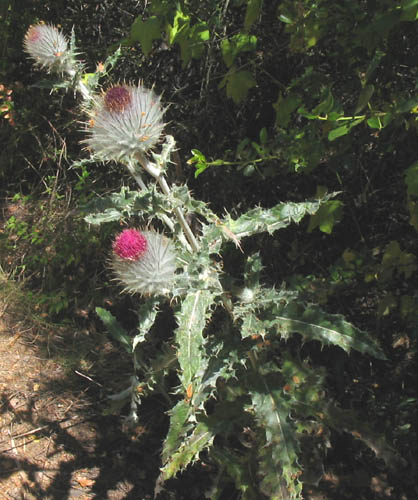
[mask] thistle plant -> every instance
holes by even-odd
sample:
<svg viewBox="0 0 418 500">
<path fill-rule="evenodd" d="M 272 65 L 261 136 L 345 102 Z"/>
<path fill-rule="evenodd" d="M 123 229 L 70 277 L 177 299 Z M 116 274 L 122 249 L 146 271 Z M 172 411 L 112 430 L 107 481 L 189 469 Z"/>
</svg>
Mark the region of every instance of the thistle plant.
<svg viewBox="0 0 418 500">
<path fill-rule="evenodd" d="M 201 459 L 204 450 L 206 459 L 219 470 L 209 498 L 220 498 L 226 481 L 233 481 L 242 499 L 301 499 L 303 483 L 320 479 L 321 463 L 330 429 L 353 432 L 385 460 L 392 452 L 366 424 L 359 423 L 351 412 L 344 411 L 324 396 L 324 371 L 315 367 L 287 345 L 286 340 L 295 335 L 296 346 L 314 341 L 338 347 L 349 353 L 352 349 L 382 360 L 385 356 L 373 339 L 337 315 L 327 313 L 315 304 L 307 303 L 297 289 L 283 287 L 271 288 L 263 284 L 263 265 L 259 252 L 247 256 L 243 276 L 236 278 L 223 266 L 222 257 L 226 243 L 234 242 L 239 253 L 242 240 L 262 232 L 272 234 L 313 214 L 336 193 L 305 202 L 282 202 L 268 209 L 256 207 L 235 218 L 215 214 L 207 204 L 194 198 L 186 186 L 169 186 L 165 177 L 176 142 L 172 136 L 163 136 L 163 109 L 160 98 L 141 84 L 117 84 L 97 93 L 81 91 L 82 97 L 89 102 L 85 124 L 87 146 L 95 159 L 121 161 L 136 182 L 136 189 L 125 188 L 89 203 L 85 219 L 89 224 L 98 225 L 135 217 L 162 225 L 164 232 L 130 226 L 114 237 L 110 268 L 124 290 L 138 297 L 138 328 L 135 334 L 126 331 L 110 312 L 100 307 L 95 310 L 110 333 L 133 358 L 133 373 L 125 389 L 109 398 L 130 403 L 127 423 L 136 423 L 141 417 L 141 401 L 151 394 L 160 393 L 165 398 L 170 422 L 168 433 L 163 444 L 161 473 L 156 485 L 156 496 L 165 481 Z M 162 307 L 172 307 L 177 325 L 169 339 L 159 344 L 159 349 L 152 357 L 145 348 L 155 334 L 154 321 Z M 56 63 L 50 56 L 40 60 L 40 54 L 48 44 L 40 45 L 39 37 L 44 36 L 45 27 L 30 27 L 25 39 L 25 48 L 38 64 L 54 70 Z M 48 26 L 48 39 L 56 39 L 57 49 L 64 52 L 64 37 Z M 197 216 L 201 222 L 200 234 L 195 236 L 187 221 L 187 215 Z M 67 67 L 74 59 L 67 57 L 62 75 L 72 76 Z M 172 386 L 165 375 L 175 372 L 177 380 Z M 84 75 L 76 73 L 78 90 Z"/>
</svg>

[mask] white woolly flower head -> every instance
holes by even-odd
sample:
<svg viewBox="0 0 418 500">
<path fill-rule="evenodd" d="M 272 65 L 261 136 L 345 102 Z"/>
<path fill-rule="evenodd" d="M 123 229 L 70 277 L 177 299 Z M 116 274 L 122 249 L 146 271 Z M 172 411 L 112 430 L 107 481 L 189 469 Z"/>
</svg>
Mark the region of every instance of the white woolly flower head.
<svg viewBox="0 0 418 500">
<path fill-rule="evenodd" d="M 71 70 L 73 55 L 69 49 L 67 39 L 55 26 L 42 23 L 30 26 L 25 35 L 24 40 L 24 49 L 37 64 L 50 70 L 61 72 Z"/>
<path fill-rule="evenodd" d="M 91 150 L 100 158 L 104 160 L 114 160 L 118 161 L 129 158 L 138 153 L 145 153 L 152 149 L 159 140 L 164 126 L 163 117 L 163 110 L 160 104 L 160 98 L 150 89 L 145 88 L 140 82 L 137 86 L 123 84 L 110 87 L 107 91 L 97 98 L 91 111 L 88 131 L 89 137 L 84 141 Z"/>
<path fill-rule="evenodd" d="M 113 256 L 111 264 L 117 280 L 124 286 L 124 291 L 146 295 L 167 295 L 172 288 L 176 266 L 176 259 L 173 243 L 161 233 L 151 230 L 126 229 L 115 238 L 113 245 Z"/>
</svg>

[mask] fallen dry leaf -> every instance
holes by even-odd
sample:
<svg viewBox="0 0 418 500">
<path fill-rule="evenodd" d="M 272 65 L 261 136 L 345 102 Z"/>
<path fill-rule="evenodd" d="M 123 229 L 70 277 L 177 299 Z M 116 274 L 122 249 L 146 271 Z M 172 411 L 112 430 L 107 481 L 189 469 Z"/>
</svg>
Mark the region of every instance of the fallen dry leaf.
<svg viewBox="0 0 418 500">
<path fill-rule="evenodd" d="M 86 487 L 91 487 L 96 482 L 92 479 L 86 478 L 81 477 L 76 479 L 78 483 L 79 483 L 81 487 L 85 488 Z"/>
</svg>

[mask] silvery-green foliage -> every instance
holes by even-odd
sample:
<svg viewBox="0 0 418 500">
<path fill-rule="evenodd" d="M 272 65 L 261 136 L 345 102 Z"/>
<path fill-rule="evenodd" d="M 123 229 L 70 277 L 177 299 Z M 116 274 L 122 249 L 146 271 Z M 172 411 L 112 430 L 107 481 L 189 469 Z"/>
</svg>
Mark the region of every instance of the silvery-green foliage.
<svg viewBox="0 0 418 500">
<path fill-rule="evenodd" d="M 130 400 L 129 422 L 140 420 L 140 400 L 157 391 L 165 397 L 170 424 L 162 449 L 162 466 L 155 490 L 157 495 L 165 481 L 201 459 L 203 451 L 235 485 L 243 499 L 297 500 L 302 499 L 302 483 L 317 480 L 316 470 L 321 470 L 321 453 L 327 447 L 328 427 L 351 432 L 361 428 L 360 437 L 375 453 L 386 461 L 393 460 L 393 453 L 382 439 L 356 420 L 351 413 L 339 409 L 325 395 L 323 370 L 314 368 L 287 347 L 287 339 L 295 337 L 294 345 L 311 342 L 337 346 L 349 353 L 353 350 L 382 359 L 384 355 L 374 340 L 338 315 L 329 314 L 314 304 L 306 303 L 297 290 L 281 286 L 273 288 L 263 285 L 263 266 L 259 253 L 248 255 L 243 275 L 239 278 L 231 276 L 221 260 L 225 247 L 233 243 L 240 253 L 242 240 L 263 232 L 271 234 L 316 213 L 337 192 L 315 200 L 300 202 L 280 202 L 270 208 L 256 207 L 236 217 L 215 214 L 207 204 L 194 198 L 186 186 L 168 186 L 164 176 L 176 141 L 167 135 L 159 153 L 154 151 L 152 162 L 146 154 L 158 144 L 163 127 L 160 98 L 142 86 L 117 85 L 92 99 L 81 83 L 78 88 L 86 101 L 92 102 L 87 144 L 102 159 L 123 160 L 139 189 L 123 187 L 116 192 L 96 199 L 83 208 L 87 224 L 97 226 L 118 220 L 126 224 L 133 218 L 164 226 L 164 233 L 158 233 L 150 226 L 140 234 L 136 229 L 128 230 L 128 241 L 114 243 L 113 272 L 126 290 L 139 296 L 137 332 L 127 332 L 109 311 L 99 307 L 96 311 L 110 333 L 133 358 L 133 373 L 127 387 L 112 397 L 112 405 L 122 405 L 125 399 Z M 173 308 L 176 326 L 169 339 L 159 343 L 158 351 L 152 350 L 155 320 L 164 303 Z M 219 499 L 225 480 L 219 474 L 209 497 Z M 193 234 L 187 222 L 187 215 L 198 217 L 200 224 L 199 234 Z M 26 44 L 37 41 L 37 32 L 30 28 Z M 57 42 L 65 44 L 53 27 L 48 27 Z M 174 372 L 178 376 L 173 387 L 167 381 Z"/>
</svg>

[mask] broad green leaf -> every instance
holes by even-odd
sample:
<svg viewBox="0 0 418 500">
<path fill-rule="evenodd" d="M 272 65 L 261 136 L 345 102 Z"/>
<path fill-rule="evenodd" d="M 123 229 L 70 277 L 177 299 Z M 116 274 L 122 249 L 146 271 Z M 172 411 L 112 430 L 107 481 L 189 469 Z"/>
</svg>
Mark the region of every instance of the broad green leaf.
<svg viewBox="0 0 418 500">
<path fill-rule="evenodd" d="M 176 12 L 174 16 L 172 25 L 167 25 L 167 32 L 170 45 L 172 45 L 180 35 L 182 31 L 189 27 L 190 20 L 190 16 L 183 13 L 179 4 L 177 4 L 177 8 Z"/>
<path fill-rule="evenodd" d="M 399 113 L 403 113 L 410 112 L 415 109 L 418 105 L 418 97 L 413 97 L 411 98 L 402 100 L 395 106 L 394 111 L 394 112 Z"/>
<path fill-rule="evenodd" d="M 202 55 L 205 47 L 205 43 L 209 38 L 210 34 L 205 21 L 191 26 L 188 24 L 183 27 L 176 37 L 175 41 L 180 47 L 182 66 L 184 68 L 192 58 L 199 59 Z"/>
<path fill-rule="evenodd" d="M 416 162 L 408 168 L 405 172 L 405 182 L 407 186 L 407 192 L 408 196 L 414 196 L 418 197 L 418 162 Z"/>
<path fill-rule="evenodd" d="M 113 315 L 107 310 L 100 307 L 96 307 L 96 312 L 99 317 L 106 327 L 111 335 L 118 341 L 121 343 L 124 348 L 128 353 L 132 353 L 132 339 L 123 327 L 119 323 Z"/>
<path fill-rule="evenodd" d="M 357 114 L 365 108 L 369 102 L 375 90 L 375 89 L 374 85 L 370 84 L 366 84 L 368 85 L 365 85 L 360 94 L 358 100 L 356 108 L 354 113 Z"/>
<path fill-rule="evenodd" d="M 232 98 L 235 104 L 238 104 L 246 99 L 250 89 L 256 86 L 256 82 L 251 72 L 247 70 L 237 70 L 236 68 L 232 67 L 220 84 L 220 88 L 226 85 L 226 92 L 228 97 Z"/>
<path fill-rule="evenodd" d="M 418 202 L 414 200 L 410 199 L 408 201 L 408 208 L 410 216 L 410 220 L 409 221 L 412 226 L 418 231 Z"/>
<path fill-rule="evenodd" d="M 383 128 L 382 122 L 381 121 L 379 117 L 375 116 L 372 117 L 368 119 L 367 118 L 367 123 L 370 128 L 375 129 L 379 129 Z"/>
<path fill-rule="evenodd" d="M 389 292 L 383 297 L 379 301 L 377 311 L 377 316 L 380 318 L 388 315 L 397 307 L 398 303 L 397 299 L 393 294 Z"/>
<path fill-rule="evenodd" d="M 221 43 L 221 50 L 224 61 L 227 67 L 230 68 L 233 64 L 235 59 L 239 53 L 244 52 L 253 51 L 256 49 L 257 41 L 257 37 L 254 35 L 249 35 L 245 33 L 239 33 L 228 39 L 224 39 Z"/>
<path fill-rule="evenodd" d="M 330 131 L 328 135 L 328 140 L 331 142 L 337 139 L 338 138 L 343 136 L 350 132 L 350 130 L 358 125 L 364 121 L 365 117 L 363 115 L 362 117 L 355 119 L 344 125 L 336 128 Z"/>
<path fill-rule="evenodd" d="M 316 214 L 310 217 L 309 225 L 307 231 L 310 234 L 315 228 L 319 228 L 323 232 L 327 234 L 331 234 L 333 229 L 334 225 L 340 221 L 342 217 L 343 205 L 342 201 L 336 200 L 330 200 L 321 206 Z"/>
<path fill-rule="evenodd" d="M 287 16 L 283 14 L 282 13 L 279 17 L 280 21 L 281 21 L 286 24 L 293 24 L 294 21 L 290 18 Z"/>
<path fill-rule="evenodd" d="M 280 127 L 286 128 L 288 126 L 292 113 L 297 109 L 301 102 L 301 98 L 295 94 L 291 94 L 284 98 L 280 92 L 277 101 L 272 105 L 276 113 L 276 124 Z"/>
<path fill-rule="evenodd" d="M 418 19 L 418 1 L 416 0 L 403 0 L 401 4 L 401 6 L 403 11 L 401 17 L 401 21 L 414 21 Z"/>
<path fill-rule="evenodd" d="M 302 106 L 296 110 L 302 116 L 306 118 L 311 120 L 316 119 L 314 120 L 318 119 L 318 115 L 313 113 L 309 111 L 303 106 Z"/>
<path fill-rule="evenodd" d="M 381 281 L 386 281 L 390 280 L 396 271 L 399 275 L 404 275 L 405 279 L 409 279 L 418 268 L 417 259 L 414 254 L 403 251 L 397 241 L 391 241 L 387 246 L 384 253 L 378 274 L 378 279 Z"/>
<path fill-rule="evenodd" d="M 364 79 L 364 82 L 367 82 L 371 77 L 374 72 L 380 64 L 382 60 L 385 56 L 386 54 L 379 49 L 377 49 L 366 71 Z"/>
<path fill-rule="evenodd" d="M 261 13 L 263 2 L 263 0 L 248 0 L 244 23 L 244 28 L 247 32 L 256 20 L 257 20 Z"/>
<path fill-rule="evenodd" d="M 161 32 L 162 26 L 160 20 L 155 16 L 150 16 L 147 20 L 143 21 L 142 16 L 138 16 L 132 25 L 129 38 L 131 42 L 136 42 L 138 41 L 141 45 L 142 51 L 146 57 L 151 51 L 153 41 L 161 38 Z"/>
<path fill-rule="evenodd" d="M 345 124 L 346 125 L 340 126 L 331 130 L 328 135 L 328 140 L 332 142 L 338 138 L 348 134 L 349 130 L 349 126 Z"/>
<path fill-rule="evenodd" d="M 322 97 L 322 101 L 312 110 L 312 114 L 316 115 L 327 114 L 331 112 L 334 106 L 334 99 L 331 90 L 331 88 L 327 88 L 323 93 Z"/>
</svg>

